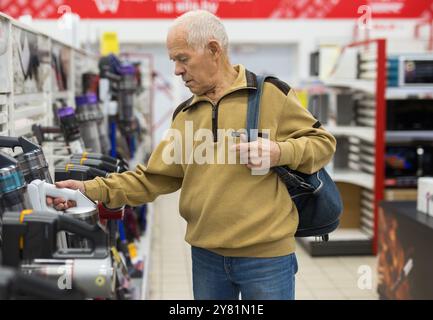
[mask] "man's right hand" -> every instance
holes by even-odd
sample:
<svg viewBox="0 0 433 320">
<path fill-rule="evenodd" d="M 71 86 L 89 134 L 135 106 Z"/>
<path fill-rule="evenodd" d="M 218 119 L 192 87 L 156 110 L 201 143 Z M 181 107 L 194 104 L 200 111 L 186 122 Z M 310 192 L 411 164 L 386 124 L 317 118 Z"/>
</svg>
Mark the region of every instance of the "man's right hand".
<svg viewBox="0 0 433 320">
<path fill-rule="evenodd" d="M 75 205 L 77 204 L 73 201 L 66 201 L 64 198 L 60 197 L 55 198 L 47 196 L 46 200 L 48 205 L 53 205 L 56 210 L 65 210 L 71 207 L 77 206 Z M 64 181 L 56 182 L 55 184 L 57 188 L 66 188 L 76 190 L 80 190 L 83 194 L 85 190 L 83 181 L 73 180 L 66 180 Z"/>
</svg>

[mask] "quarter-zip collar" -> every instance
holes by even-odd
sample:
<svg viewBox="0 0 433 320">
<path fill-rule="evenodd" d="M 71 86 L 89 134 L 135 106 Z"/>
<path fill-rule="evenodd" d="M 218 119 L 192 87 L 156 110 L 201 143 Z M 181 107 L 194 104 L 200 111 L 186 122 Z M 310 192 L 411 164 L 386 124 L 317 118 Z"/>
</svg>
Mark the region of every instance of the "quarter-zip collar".
<svg viewBox="0 0 433 320">
<path fill-rule="evenodd" d="M 235 70 L 238 71 L 238 75 L 233 83 L 219 99 L 216 104 L 217 106 L 221 100 L 228 95 L 236 91 L 248 89 L 257 90 L 257 82 L 256 75 L 246 69 L 243 65 L 239 64 L 234 66 Z M 211 103 L 213 107 L 215 104 L 205 95 L 194 95 L 190 103 L 185 105 L 182 111 L 184 112 L 198 103 L 204 101 Z"/>
</svg>

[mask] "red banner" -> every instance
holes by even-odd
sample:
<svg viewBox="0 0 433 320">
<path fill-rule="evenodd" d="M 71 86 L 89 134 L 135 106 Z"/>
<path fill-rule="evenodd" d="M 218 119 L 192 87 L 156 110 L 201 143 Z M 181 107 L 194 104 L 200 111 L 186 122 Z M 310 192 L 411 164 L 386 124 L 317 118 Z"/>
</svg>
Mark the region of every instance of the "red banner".
<svg viewBox="0 0 433 320">
<path fill-rule="evenodd" d="M 115 0 L 0 0 L 0 11 L 14 17 L 28 14 L 37 19 L 57 19 L 66 12 L 74 12 L 84 19 L 160 19 L 173 18 L 187 11 L 198 9 L 206 9 L 222 18 L 235 19 L 266 19 L 270 18 L 281 19 L 331 19 L 354 18 L 360 17 L 366 10 L 370 10 L 373 18 L 386 18 L 393 19 L 431 17 L 433 10 L 433 0 L 236 0 Z"/>
</svg>

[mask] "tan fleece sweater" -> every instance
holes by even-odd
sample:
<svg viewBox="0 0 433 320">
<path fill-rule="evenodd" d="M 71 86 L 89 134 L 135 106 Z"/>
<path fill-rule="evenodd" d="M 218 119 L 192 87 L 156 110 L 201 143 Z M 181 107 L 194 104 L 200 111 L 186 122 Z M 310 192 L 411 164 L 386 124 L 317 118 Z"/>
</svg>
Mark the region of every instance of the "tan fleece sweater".
<svg viewBox="0 0 433 320">
<path fill-rule="evenodd" d="M 286 255 L 295 251 L 294 235 L 298 224 L 298 213 L 284 185 L 272 171 L 264 175 L 252 175 L 250 169 L 244 164 L 199 164 L 186 161 L 176 164 L 167 164 L 162 160 L 165 148 L 173 145 L 172 141 L 163 140 L 152 153 L 147 166 L 138 165 L 135 170 L 119 174 L 112 174 L 107 178 L 97 178 L 85 182 L 85 192 L 90 198 L 104 202 L 108 207 L 118 207 L 125 204 L 135 206 L 152 201 L 159 195 L 173 192 L 181 188 L 180 203 L 180 214 L 187 222 L 186 241 L 193 246 L 204 248 L 225 256 L 270 257 Z M 259 129 L 270 129 L 270 139 L 277 142 L 281 150 L 279 165 L 287 165 L 291 168 L 306 173 L 313 173 L 327 164 L 335 151 L 336 142 L 334 137 L 322 128 L 315 118 L 299 103 L 294 92 L 282 81 L 271 79 L 264 84 L 260 115 Z M 194 132 L 201 128 L 213 130 L 220 129 L 231 129 L 238 130 L 246 128 L 246 116 L 248 92 L 256 89 L 256 79 L 254 74 L 245 69 L 242 65 L 237 65 L 238 77 L 223 97 L 214 105 L 204 96 L 195 96 L 179 106 L 177 115 L 170 128 L 179 130 L 184 135 L 186 128 L 185 121 L 193 121 Z M 204 144 L 216 150 L 227 140 L 219 138 L 217 142 L 208 140 L 196 141 L 192 144 L 192 150 Z M 185 142 L 182 146 L 182 152 L 186 149 Z"/>
</svg>

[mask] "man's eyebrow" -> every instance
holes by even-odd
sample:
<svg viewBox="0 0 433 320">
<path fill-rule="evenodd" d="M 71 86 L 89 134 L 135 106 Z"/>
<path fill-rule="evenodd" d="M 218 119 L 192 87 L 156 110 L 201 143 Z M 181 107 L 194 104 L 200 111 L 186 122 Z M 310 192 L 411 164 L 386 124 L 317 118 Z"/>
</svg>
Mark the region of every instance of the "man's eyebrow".
<svg viewBox="0 0 433 320">
<path fill-rule="evenodd" d="M 182 53 L 179 53 L 173 56 L 175 57 L 171 58 L 174 59 L 172 60 L 177 59 L 181 58 L 186 57 L 186 54 Z"/>
</svg>

